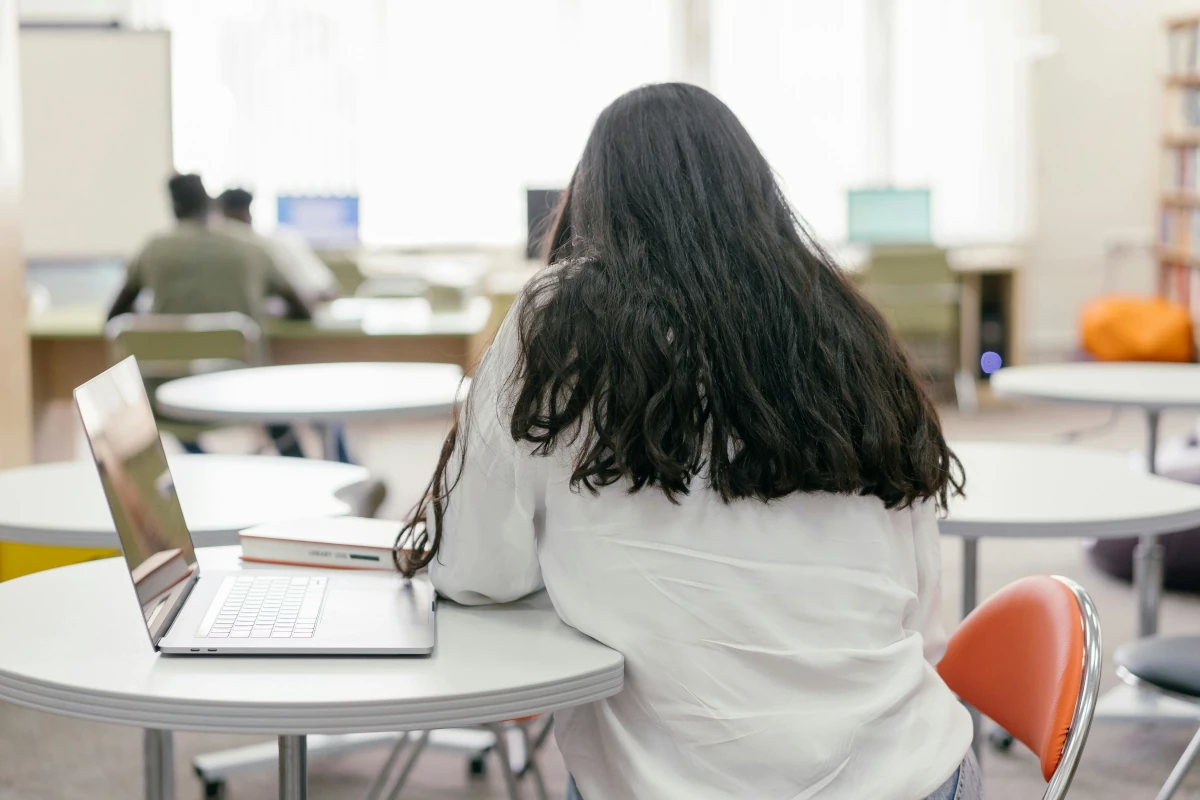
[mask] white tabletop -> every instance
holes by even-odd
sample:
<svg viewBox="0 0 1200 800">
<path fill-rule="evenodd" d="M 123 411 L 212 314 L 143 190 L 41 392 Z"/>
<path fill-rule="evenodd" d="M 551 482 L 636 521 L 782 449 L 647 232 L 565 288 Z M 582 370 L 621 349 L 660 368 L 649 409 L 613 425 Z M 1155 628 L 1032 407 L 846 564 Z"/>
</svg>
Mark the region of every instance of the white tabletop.
<svg viewBox="0 0 1200 800">
<path fill-rule="evenodd" d="M 462 382 L 462 369 L 452 364 L 350 362 L 346 363 L 309 364 L 240 369 L 195 376 L 168 382 L 157 390 L 156 399 L 161 413 L 188 421 L 213 422 L 237 421 L 262 423 L 339 422 L 354 418 L 434 415 L 450 412 Z"/>
<path fill-rule="evenodd" d="M 967 496 L 951 499 L 948 517 L 939 523 L 942 534 L 971 537 L 1065 537 L 1115 538 L 1149 534 L 1163 534 L 1200 527 L 1200 487 L 1131 470 L 1126 454 L 1057 445 L 959 441 L 950 443 L 965 467 Z"/>
<path fill-rule="evenodd" d="M 1200 365 L 1172 363 L 1083 362 L 1010 367 L 999 370 L 991 376 L 990 385 L 993 392 L 1004 397 L 1116 406 L 1128 406 L 1160 411 L 1172 408 L 1200 408 Z"/>
<path fill-rule="evenodd" d="M 436 651 L 432 657 L 310 657 L 161 657 L 152 651 L 123 563 L 107 559 L 42 572 L 0 583 L 0 608 L 23 610 L 0 615 L 0 698 L 40 710 L 114 723 L 161 729 L 269 734 L 374 732 L 449 727 L 494 721 L 578 705 L 616 694 L 623 684 L 623 659 L 618 653 L 562 625 L 544 595 L 506 606 L 466 608 L 440 603 Z M 211 548 L 200 553 L 202 568 L 237 569 L 237 548 Z"/>
<path fill-rule="evenodd" d="M 352 509 L 335 493 L 370 477 L 366 468 L 318 460 L 269 456 L 177 455 L 168 459 L 187 523 L 198 546 L 237 543 L 237 531 L 253 525 L 296 518 L 345 515 Z M 80 547 L 114 547 L 118 545 L 114 526 L 94 464 L 90 460 L 44 464 L 0 471 L 0 541 Z"/>
</svg>

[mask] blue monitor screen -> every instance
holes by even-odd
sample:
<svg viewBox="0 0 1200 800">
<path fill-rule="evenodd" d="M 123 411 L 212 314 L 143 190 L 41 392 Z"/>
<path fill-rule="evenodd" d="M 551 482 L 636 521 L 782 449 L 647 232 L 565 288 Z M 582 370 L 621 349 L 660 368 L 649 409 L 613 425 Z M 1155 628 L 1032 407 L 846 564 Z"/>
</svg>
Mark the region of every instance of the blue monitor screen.
<svg viewBox="0 0 1200 800">
<path fill-rule="evenodd" d="M 921 243 L 931 241 L 931 197 L 929 189 L 907 189 L 880 188 L 876 189 L 852 189 L 847 194 L 847 238 L 849 242 L 877 244 Z"/>
<path fill-rule="evenodd" d="M 358 245 L 359 221 L 359 198 L 355 196 L 294 196 L 280 195 L 277 200 L 278 224 L 299 231 L 313 247 L 334 248 Z"/>
</svg>

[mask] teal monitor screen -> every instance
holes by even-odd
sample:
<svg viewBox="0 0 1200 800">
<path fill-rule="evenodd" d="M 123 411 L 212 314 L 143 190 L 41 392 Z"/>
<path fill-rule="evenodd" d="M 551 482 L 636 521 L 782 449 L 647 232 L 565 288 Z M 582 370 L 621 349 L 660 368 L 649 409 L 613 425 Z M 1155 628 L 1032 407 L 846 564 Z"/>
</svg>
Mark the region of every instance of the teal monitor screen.
<svg viewBox="0 0 1200 800">
<path fill-rule="evenodd" d="M 853 189 L 848 191 L 847 238 L 849 242 L 877 244 L 922 243 L 931 241 L 931 201 L 929 189 L 889 189 Z"/>
</svg>

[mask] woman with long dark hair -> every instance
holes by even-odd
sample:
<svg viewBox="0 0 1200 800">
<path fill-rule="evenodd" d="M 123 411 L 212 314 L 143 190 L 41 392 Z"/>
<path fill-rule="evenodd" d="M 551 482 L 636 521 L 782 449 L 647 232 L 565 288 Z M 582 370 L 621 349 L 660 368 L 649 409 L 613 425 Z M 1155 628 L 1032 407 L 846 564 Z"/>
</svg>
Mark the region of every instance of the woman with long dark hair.
<svg viewBox="0 0 1200 800">
<path fill-rule="evenodd" d="M 548 266 L 527 285 L 484 358 L 412 526 L 423 548 L 399 556 L 409 574 L 427 565 L 441 595 L 468 604 L 511 601 L 545 587 L 562 621 L 625 655 L 626 688 L 609 699 L 557 714 L 556 732 L 568 767 L 586 800 L 745 798 L 883 800 L 978 796 L 978 771 L 969 754 L 971 720 L 933 668 L 942 651 L 937 510 L 962 486 L 961 467 L 945 442 L 935 410 L 903 352 L 879 315 L 804 231 L 776 184 L 770 167 L 733 113 L 710 93 L 686 84 L 644 86 L 619 98 L 600 115 L 564 196 L 548 244 Z"/>
</svg>

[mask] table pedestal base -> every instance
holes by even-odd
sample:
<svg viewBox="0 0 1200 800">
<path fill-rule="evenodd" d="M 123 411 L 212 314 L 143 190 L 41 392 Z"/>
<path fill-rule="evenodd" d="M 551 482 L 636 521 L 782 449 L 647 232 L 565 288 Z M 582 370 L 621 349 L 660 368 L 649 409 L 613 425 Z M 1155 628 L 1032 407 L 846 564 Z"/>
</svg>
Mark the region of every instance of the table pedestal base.
<svg viewBox="0 0 1200 800">
<path fill-rule="evenodd" d="M 279 737 L 278 747 L 279 773 L 279 800 L 307 800 L 307 744 L 305 735 L 287 735 Z"/>
<path fill-rule="evenodd" d="M 974 538 L 963 538 L 962 569 L 961 618 L 965 619 L 975 608 L 978 602 L 978 548 L 979 540 Z M 979 711 L 970 705 L 966 706 L 971 714 L 973 730 L 973 749 L 978 759 L 982 758 L 982 717 Z"/>
<path fill-rule="evenodd" d="M 147 729 L 143 731 L 144 761 L 144 795 L 147 800 L 175 800 L 173 735 L 171 731 Z"/>
<path fill-rule="evenodd" d="M 1138 611 L 1138 632 L 1140 637 L 1153 636 L 1157 634 L 1159 612 L 1163 587 L 1163 573 L 1164 565 L 1163 548 L 1156 535 L 1141 536 L 1134 552 L 1133 566 L 1134 570 L 1133 583 L 1137 595 Z"/>
</svg>

